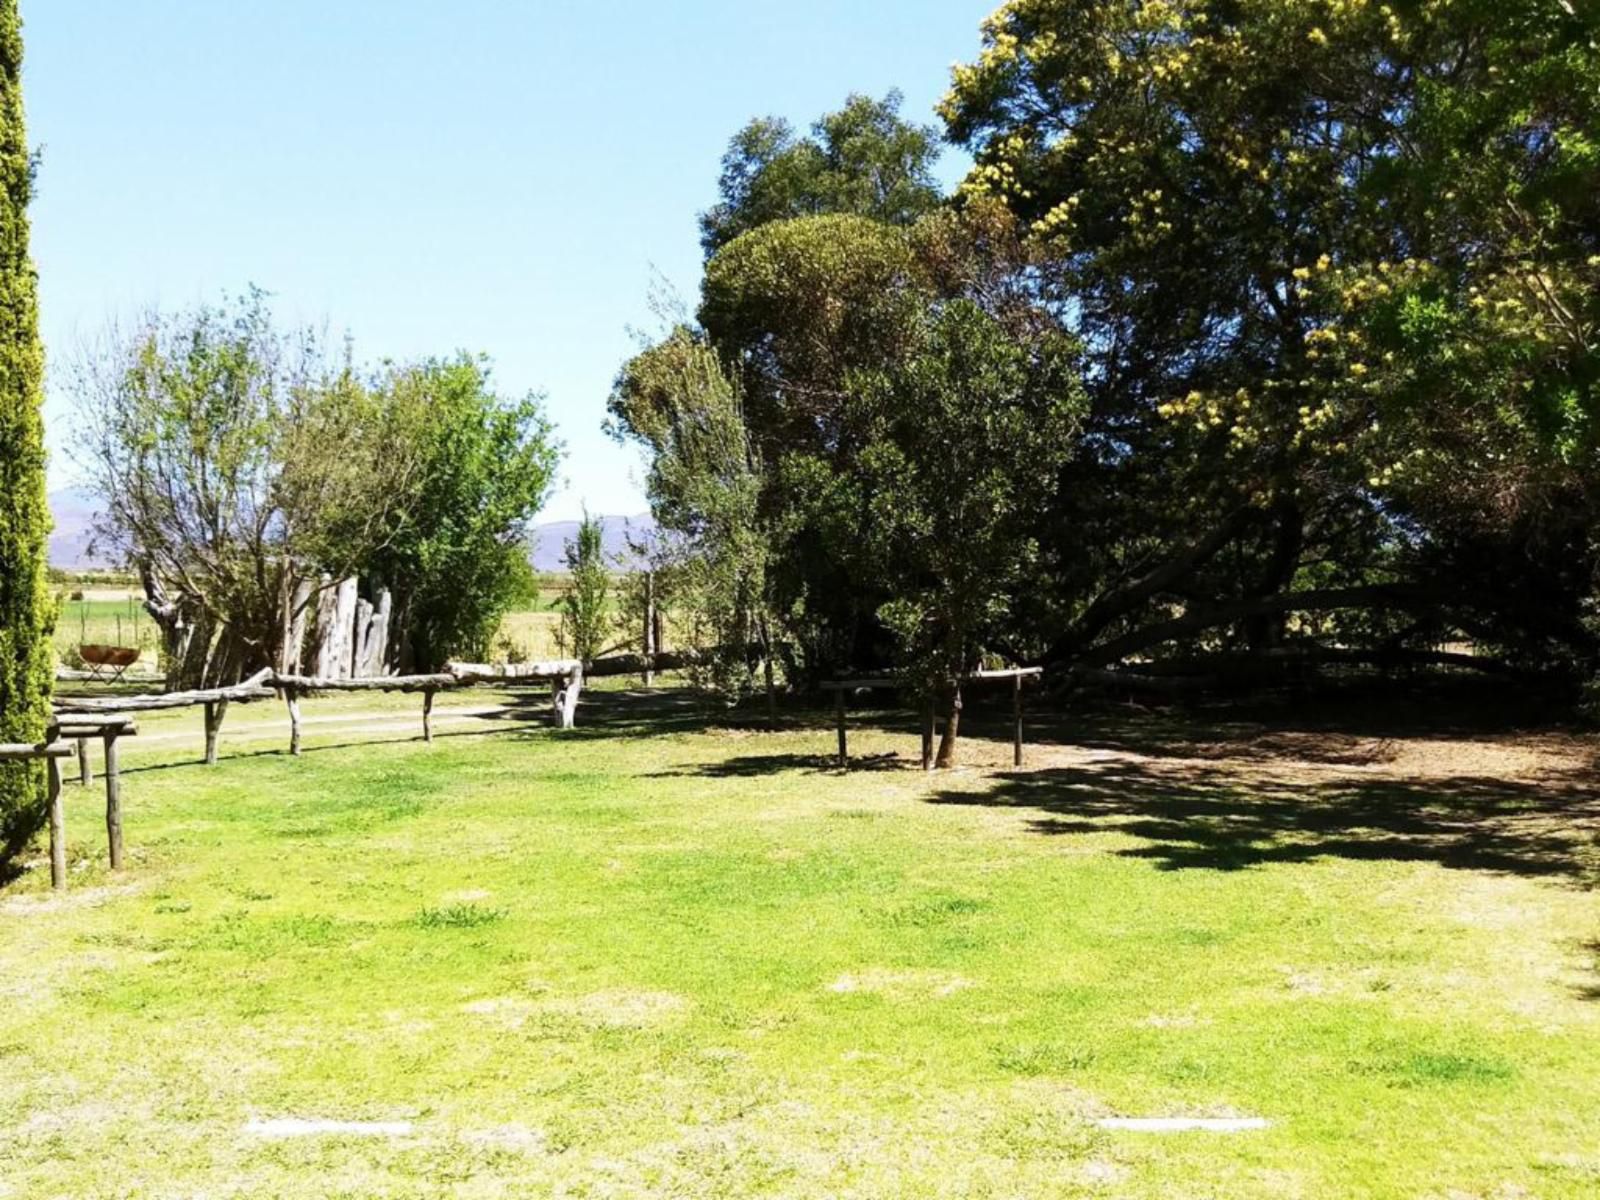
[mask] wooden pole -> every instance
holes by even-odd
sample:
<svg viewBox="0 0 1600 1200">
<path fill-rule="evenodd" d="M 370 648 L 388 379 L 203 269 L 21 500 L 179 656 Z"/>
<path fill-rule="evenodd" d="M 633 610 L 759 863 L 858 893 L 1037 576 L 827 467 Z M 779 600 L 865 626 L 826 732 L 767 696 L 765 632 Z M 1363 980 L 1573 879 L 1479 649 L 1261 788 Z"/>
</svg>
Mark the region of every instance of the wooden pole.
<svg viewBox="0 0 1600 1200">
<path fill-rule="evenodd" d="M 218 742 L 221 726 L 227 712 L 228 702 L 225 698 L 217 701 L 206 702 L 205 707 L 205 765 L 214 766 L 218 763 Z"/>
<path fill-rule="evenodd" d="M 924 702 L 922 717 L 922 769 L 926 772 L 932 772 L 934 761 L 934 743 L 935 721 L 933 700 L 930 696 Z"/>
<path fill-rule="evenodd" d="M 291 723 L 291 735 L 290 750 L 291 756 L 297 757 L 301 755 L 302 732 L 298 690 L 293 687 L 288 687 L 283 691 Z"/>
<path fill-rule="evenodd" d="M 433 740 L 432 713 L 436 691 L 430 688 L 423 691 L 423 736 L 425 743 L 431 744 Z"/>
<path fill-rule="evenodd" d="M 848 757 L 845 700 L 844 690 L 842 686 L 835 693 L 835 712 L 837 728 L 838 750 L 838 764 L 841 770 L 848 770 L 849 761 Z"/>
<path fill-rule="evenodd" d="M 53 890 L 65 890 L 67 885 L 66 866 L 66 839 L 64 801 L 61 770 L 59 760 L 53 757 L 47 759 L 51 868 L 51 881 Z"/>
<path fill-rule="evenodd" d="M 76 747 L 78 763 L 80 786 L 88 787 L 93 784 L 93 770 L 87 737 L 78 737 L 76 741 Z"/>
<path fill-rule="evenodd" d="M 576 722 L 576 714 L 584 681 L 584 671 L 581 664 L 577 664 L 567 678 L 565 688 L 559 693 L 558 716 L 559 727 L 564 730 L 574 729 Z"/>
<path fill-rule="evenodd" d="M 1018 768 L 1023 767 L 1023 677 L 1019 675 L 1013 678 L 1014 720 L 1014 766 Z"/>
<path fill-rule="evenodd" d="M 106 819 L 111 870 L 116 871 L 123 869 L 123 836 L 119 770 L 117 744 L 118 734 L 108 731 L 104 738 L 106 789 Z"/>
<path fill-rule="evenodd" d="M 655 577 L 653 570 L 645 573 L 645 608 L 643 645 L 645 662 L 644 683 L 645 688 L 654 688 L 654 659 L 658 649 L 656 642 L 656 622 Z"/>
</svg>

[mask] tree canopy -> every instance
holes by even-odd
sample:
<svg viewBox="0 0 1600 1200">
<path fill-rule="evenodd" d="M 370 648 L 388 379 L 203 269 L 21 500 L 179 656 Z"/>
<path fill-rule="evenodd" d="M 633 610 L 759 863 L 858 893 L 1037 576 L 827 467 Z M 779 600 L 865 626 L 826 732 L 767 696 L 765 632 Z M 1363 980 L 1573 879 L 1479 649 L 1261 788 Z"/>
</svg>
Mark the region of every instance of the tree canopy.
<svg viewBox="0 0 1600 1200">
<path fill-rule="evenodd" d="M 307 620 L 323 591 L 354 575 L 391 590 L 395 601 L 396 647 L 405 665 L 437 666 L 454 652 L 485 649 L 505 609 L 527 585 L 526 525 L 547 496 L 560 451 L 536 397 L 506 402 L 491 390 L 487 363 L 468 356 L 360 371 L 346 346 L 333 350 L 314 329 L 277 329 L 261 293 L 225 304 L 147 318 L 86 351 L 71 378 L 81 424 L 75 453 L 106 508 L 98 533 L 102 546 L 140 570 L 150 611 L 163 629 L 169 678 L 174 683 L 232 682 L 260 667 L 297 669 Z"/>
<path fill-rule="evenodd" d="M 1595 377 L 1597 57 L 1594 13 L 1559 3 L 1174 2 L 1069 4 L 1015 0 L 986 23 L 983 56 L 958 70 L 943 110 L 951 135 L 977 159 L 963 195 L 997 198 L 1029 225 L 1047 260 L 1040 281 L 1085 340 L 1104 485 L 1083 498 L 1108 524 L 1109 557 L 1182 577 L 1132 590 L 1228 617 L 1242 605 L 1275 610 L 1238 628 L 1250 644 L 1281 639 L 1293 587 L 1306 587 L 1305 607 L 1354 604 L 1374 615 L 1340 629 L 1397 650 L 1460 632 L 1528 663 L 1593 659 L 1594 643 L 1579 617 L 1594 584 Z M 1080 624 L 1061 641 L 1064 654 L 1097 632 Z"/>
<path fill-rule="evenodd" d="M 900 117 L 902 94 L 892 90 L 883 100 L 852 94 L 841 109 L 817 120 L 809 137 L 799 137 L 787 121 L 773 117 L 755 119 L 733 136 L 723 160 L 719 184 L 720 202 L 700 217 L 702 243 L 708 259 L 740 235 L 768 222 L 821 213 L 848 213 L 896 224 L 908 224 L 937 207 L 941 196 L 931 173 L 940 151 L 939 136 L 932 127 L 910 124 Z"/>
<path fill-rule="evenodd" d="M 1058 667 L 1081 682 L 1177 683 L 1240 670 L 1266 682 L 1297 663 L 1431 663 L 1581 682 L 1600 667 L 1600 362 L 1600 17 L 1592 7 L 1541 0 L 1369 3 L 1352 0 L 1011 0 L 984 23 L 978 59 L 957 67 L 939 115 L 975 165 L 954 197 L 911 207 L 860 203 L 874 192 L 874 157 L 831 154 L 828 121 L 805 143 L 779 122 L 756 121 L 736 138 L 724 167 L 723 202 L 703 223 L 709 257 L 697 317 L 625 370 L 612 410 L 663 464 L 673 457 L 648 414 L 672 411 L 672 428 L 693 428 L 694 388 L 637 388 L 651 362 L 703 358 L 732 391 L 756 498 L 749 519 L 768 550 L 761 575 L 765 609 L 781 624 L 791 676 L 917 659 L 952 679 L 979 648 Z M 686 492 L 683 459 L 653 489 L 659 516 L 694 540 L 671 499 Z M 959 628 L 960 652 L 931 656 L 935 630 Z"/>
</svg>

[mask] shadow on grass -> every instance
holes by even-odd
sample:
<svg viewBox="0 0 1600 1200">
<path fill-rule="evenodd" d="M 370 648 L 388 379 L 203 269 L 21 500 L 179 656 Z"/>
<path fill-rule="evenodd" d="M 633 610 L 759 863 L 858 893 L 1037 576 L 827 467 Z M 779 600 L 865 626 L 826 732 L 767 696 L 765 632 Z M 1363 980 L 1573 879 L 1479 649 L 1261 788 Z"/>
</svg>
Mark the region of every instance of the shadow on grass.
<svg viewBox="0 0 1600 1200">
<path fill-rule="evenodd" d="M 1578 996 L 1583 999 L 1600 1003 L 1600 938 L 1585 944 L 1581 949 L 1590 957 L 1590 981 L 1575 988 Z"/>
<path fill-rule="evenodd" d="M 699 777 L 716 779 L 765 777 L 791 772 L 840 774 L 841 769 L 835 756 L 811 754 L 772 754 L 735 756 L 711 762 L 689 764 L 669 770 L 653 773 L 649 778 Z M 920 773 L 920 766 L 893 753 L 865 756 L 852 756 L 849 765 L 849 773 L 885 772 L 917 769 Z"/>
<path fill-rule="evenodd" d="M 931 803 L 1018 809 L 1032 813 L 1028 827 L 1044 837 L 1113 832 L 1137 838 L 1140 844 L 1118 851 L 1124 856 L 1154 860 L 1162 869 L 1232 871 L 1325 859 L 1435 863 L 1450 868 L 1558 878 L 1588 889 L 1600 883 L 1600 794 L 1588 781 L 1575 778 L 1525 783 L 1464 776 L 1414 781 L 1316 778 L 1295 782 L 1192 762 L 1180 764 L 1119 759 L 1076 767 L 998 775 L 990 792 L 944 791 Z"/>
<path fill-rule="evenodd" d="M 727 708 L 700 694 L 682 689 L 586 689 L 582 694 L 575 727 L 566 736 L 606 738 L 701 732 L 719 723 L 726 724 Z M 536 721 L 550 725 L 552 709 L 548 691 L 513 691 L 503 712 L 485 715 L 485 720 L 524 724 Z"/>
<path fill-rule="evenodd" d="M 421 743 L 425 740 L 419 733 L 411 736 L 384 737 L 375 735 L 358 741 L 346 741 L 302 746 L 301 757 L 307 757 L 332 752 Z M 534 734 L 548 731 L 547 727 L 524 724 L 519 726 L 488 729 L 435 732 L 434 742 L 491 737 L 506 734 Z M 125 776 L 203 767 L 203 762 L 197 758 L 192 757 L 134 766 L 121 765 L 118 776 Z M 268 758 L 289 758 L 288 746 L 228 752 L 225 746 L 219 755 L 219 763 Z M 94 787 L 101 787 L 102 773 L 97 771 Z M 68 787 L 78 786 L 69 778 Z"/>
<path fill-rule="evenodd" d="M 1570 707 L 1551 697 L 1527 694 L 1494 681 L 1464 680 L 1419 681 L 1405 687 L 1370 680 L 1309 697 L 1263 696 L 1252 701 L 1222 700 L 1166 709 L 1126 703 L 1043 709 L 1029 717 L 1030 737 L 1091 749 L 1126 751 L 1153 757 L 1289 760 L 1330 765 L 1368 766 L 1386 761 L 1398 740 L 1420 738 L 1442 743 L 1498 738 L 1533 744 L 1570 737 L 1575 730 Z M 1589 765 L 1600 769 L 1600 755 L 1593 755 Z"/>
<path fill-rule="evenodd" d="M 585 692 L 580 706 L 578 727 L 560 735 L 569 738 L 633 737 L 676 732 L 697 732 L 710 727 L 719 710 L 693 694 L 642 690 Z M 547 691 L 520 690 L 511 694 L 503 710 L 476 715 L 483 728 L 435 731 L 435 743 L 512 735 L 526 740 L 553 733 L 552 705 Z M 362 737 L 303 746 L 302 755 L 308 757 L 325 753 L 388 745 L 414 744 L 422 741 L 419 716 L 395 713 L 391 732 L 403 735 L 409 727 L 411 736 L 388 736 L 389 729 Z M 282 745 L 229 752 L 226 727 L 222 736 L 222 762 L 288 756 L 286 726 Z M 120 774 L 127 775 L 201 766 L 194 756 L 156 763 L 122 766 Z M 448 706 L 435 709 L 441 719 L 449 716 Z M 364 719 L 360 724 L 380 726 L 386 722 Z M 307 736 L 316 736 L 314 726 Z"/>
</svg>

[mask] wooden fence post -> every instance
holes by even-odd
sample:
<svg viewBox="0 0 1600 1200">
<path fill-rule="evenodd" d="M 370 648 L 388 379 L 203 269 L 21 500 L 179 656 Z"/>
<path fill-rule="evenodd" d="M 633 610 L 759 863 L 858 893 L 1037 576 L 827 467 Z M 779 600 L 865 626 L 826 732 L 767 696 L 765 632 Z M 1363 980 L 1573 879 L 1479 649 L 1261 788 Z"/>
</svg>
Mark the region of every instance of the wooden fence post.
<svg viewBox="0 0 1600 1200">
<path fill-rule="evenodd" d="M 57 891 L 65 890 L 67 882 L 66 869 L 66 837 L 64 803 L 61 766 L 58 759 L 52 757 L 47 759 L 51 872 L 52 888 Z"/>
<path fill-rule="evenodd" d="M 434 704 L 435 694 L 434 689 L 428 688 L 423 691 L 423 738 L 425 743 L 431 744 L 434 739 L 432 723 L 432 712 Z"/>
<path fill-rule="evenodd" d="M 843 770 L 848 770 L 849 761 L 848 756 L 846 722 L 845 699 L 844 689 L 842 685 L 835 691 L 835 712 L 837 728 L 838 752 L 838 766 Z"/>
<path fill-rule="evenodd" d="M 934 703 L 931 697 L 925 699 L 922 714 L 922 752 L 921 756 L 922 768 L 925 772 L 932 772 L 934 760 L 934 742 L 935 726 Z"/>
<path fill-rule="evenodd" d="M 301 716 L 297 689 L 291 686 L 284 689 L 284 695 L 291 723 L 291 735 L 290 750 L 291 756 L 297 757 L 301 755 L 302 730 L 301 725 Z"/>
<path fill-rule="evenodd" d="M 224 699 L 213 702 L 207 702 L 204 707 L 205 715 L 205 765 L 214 766 L 218 763 L 218 741 L 221 727 L 227 711 L 228 701 Z"/>
<path fill-rule="evenodd" d="M 93 784 L 93 770 L 87 737 L 78 737 L 76 741 L 76 745 L 80 785 L 87 788 Z"/>
<path fill-rule="evenodd" d="M 653 571 L 646 571 L 645 576 L 645 606 L 643 647 L 645 660 L 644 683 L 645 688 L 653 688 L 655 675 L 654 668 L 654 661 L 658 648 L 656 642 L 656 621 L 655 576 Z"/>
<path fill-rule="evenodd" d="M 1013 678 L 1014 706 L 1014 766 L 1018 768 L 1023 767 L 1023 677 L 1019 674 Z"/>
<path fill-rule="evenodd" d="M 106 789 L 106 823 L 108 835 L 110 864 L 112 871 L 120 871 L 123 867 L 123 834 L 117 742 L 119 734 L 108 731 L 104 737 Z"/>
<path fill-rule="evenodd" d="M 570 730 L 576 726 L 576 713 L 584 680 L 583 666 L 579 663 L 566 680 L 565 687 L 558 692 L 556 699 L 556 712 L 559 729 Z"/>
</svg>

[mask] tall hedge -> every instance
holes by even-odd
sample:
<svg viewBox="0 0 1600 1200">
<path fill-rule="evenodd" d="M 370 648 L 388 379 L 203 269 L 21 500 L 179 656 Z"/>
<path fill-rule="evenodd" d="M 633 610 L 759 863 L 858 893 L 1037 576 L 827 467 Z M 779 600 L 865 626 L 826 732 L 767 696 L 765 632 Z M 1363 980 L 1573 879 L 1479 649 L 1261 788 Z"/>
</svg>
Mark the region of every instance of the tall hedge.
<svg viewBox="0 0 1600 1200">
<path fill-rule="evenodd" d="M 52 635 L 54 614 L 46 579 L 47 536 L 51 527 L 46 492 L 42 410 L 42 351 L 38 330 L 37 283 L 29 252 L 29 229 L 26 212 L 31 193 L 32 167 L 26 136 L 21 87 L 22 39 L 17 0 L 0 0 L 0 742 L 30 742 L 42 739 L 48 718 L 53 675 Z M 42 771 L 33 765 L 0 765 L 0 866 L 38 826 L 44 809 Z"/>
</svg>

